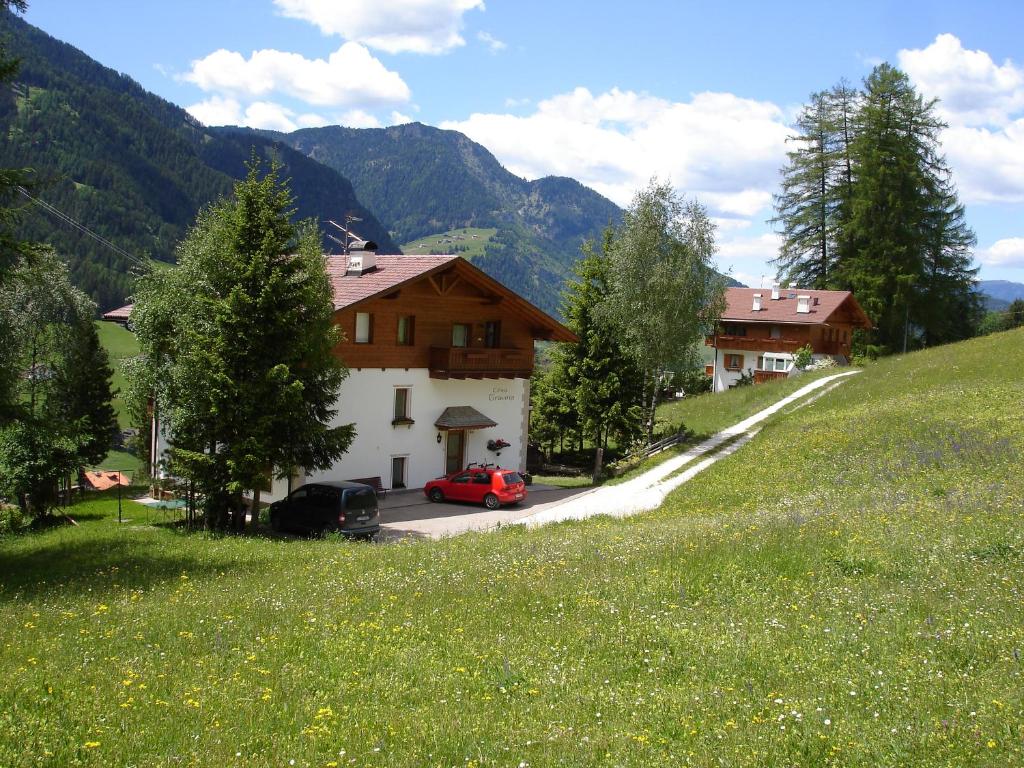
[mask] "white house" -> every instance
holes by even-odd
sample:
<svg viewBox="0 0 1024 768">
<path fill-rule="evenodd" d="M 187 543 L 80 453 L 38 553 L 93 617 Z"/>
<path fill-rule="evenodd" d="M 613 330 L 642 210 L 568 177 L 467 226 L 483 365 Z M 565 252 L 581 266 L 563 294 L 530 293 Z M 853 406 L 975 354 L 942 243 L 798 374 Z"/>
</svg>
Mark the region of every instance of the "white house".
<svg viewBox="0 0 1024 768">
<path fill-rule="evenodd" d="M 457 255 L 407 256 L 362 252 L 347 256 L 326 256 L 334 293 L 335 322 L 343 329 L 344 339 L 334 350 L 350 371 L 341 388 L 335 424 L 355 424 L 356 436 L 347 453 L 329 471 L 300 472 L 288 480 L 275 480 L 262 498 L 273 501 L 304 481 L 379 478 L 385 489 L 420 488 L 427 480 L 476 462 L 521 469 L 525 467 L 529 404 L 529 379 L 534 367 L 534 340 L 575 341 L 575 336 L 567 328 Z M 166 431 L 160 426 L 154 431 L 155 457 L 166 451 Z M 107 315 L 117 321 L 128 315 L 124 307 Z"/>
<path fill-rule="evenodd" d="M 735 385 L 744 373 L 753 376 L 755 383 L 788 376 L 793 369 L 796 350 L 810 344 L 814 361 L 828 356 L 841 363 L 848 362 L 852 334 L 855 329 L 869 329 L 873 326 L 851 292 L 786 288 L 776 285 L 769 289 L 727 288 L 726 307 L 713 335 L 706 337 L 706 344 L 714 349 L 714 362 L 707 367 L 707 374 L 713 377 L 713 391 L 722 391 Z"/>
</svg>

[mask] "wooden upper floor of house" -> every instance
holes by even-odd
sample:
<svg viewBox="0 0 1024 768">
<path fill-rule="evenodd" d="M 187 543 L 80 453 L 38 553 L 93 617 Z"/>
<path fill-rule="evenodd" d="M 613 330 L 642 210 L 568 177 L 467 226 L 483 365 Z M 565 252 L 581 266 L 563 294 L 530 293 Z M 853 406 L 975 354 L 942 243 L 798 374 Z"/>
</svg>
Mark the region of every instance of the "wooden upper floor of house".
<svg viewBox="0 0 1024 768">
<path fill-rule="evenodd" d="M 872 328 L 870 321 L 851 292 L 776 288 L 768 289 L 730 288 L 726 290 L 726 307 L 714 334 L 706 338 L 706 345 L 724 349 L 762 352 L 791 353 L 809 344 L 815 354 L 849 356 L 853 330 Z"/>
<path fill-rule="evenodd" d="M 567 328 L 459 256 L 399 256 L 360 254 L 351 256 L 329 256 L 327 264 L 335 296 L 335 320 L 345 336 L 334 351 L 349 368 L 428 368 L 432 378 L 508 378 L 529 377 L 534 367 L 534 340 L 575 341 L 575 337 Z"/>
</svg>

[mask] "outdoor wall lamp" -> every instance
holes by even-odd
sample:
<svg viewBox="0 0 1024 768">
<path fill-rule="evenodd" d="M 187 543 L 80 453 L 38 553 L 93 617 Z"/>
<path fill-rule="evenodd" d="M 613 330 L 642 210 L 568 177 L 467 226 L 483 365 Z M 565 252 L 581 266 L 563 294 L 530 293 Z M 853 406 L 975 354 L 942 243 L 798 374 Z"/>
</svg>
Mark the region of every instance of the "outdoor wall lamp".
<svg viewBox="0 0 1024 768">
<path fill-rule="evenodd" d="M 442 441 L 442 435 L 439 431 L 436 437 L 436 441 L 439 445 Z"/>
</svg>

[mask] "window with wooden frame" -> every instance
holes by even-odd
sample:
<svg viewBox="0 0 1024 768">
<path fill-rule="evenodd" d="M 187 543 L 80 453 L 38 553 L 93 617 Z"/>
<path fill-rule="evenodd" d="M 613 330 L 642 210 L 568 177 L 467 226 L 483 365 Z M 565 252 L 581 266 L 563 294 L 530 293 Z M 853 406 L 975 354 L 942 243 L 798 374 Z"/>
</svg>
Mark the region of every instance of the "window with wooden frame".
<svg viewBox="0 0 1024 768">
<path fill-rule="evenodd" d="M 724 323 L 722 329 L 722 334 L 728 336 L 732 336 L 745 337 L 747 333 L 747 329 L 745 325 L 733 323 Z"/>
<path fill-rule="evenodd" d="M 467 347 L 469 342 L 470 334 L 470 325 L 461 323 L 455 323 L 452 327 L 452 347 Z"/>
<path fill-rule="evenodd" d="M 770 339 L 782 339 L 782 328 L 779 326 L 770 326 Z"/>
<path fill-rule="evenodd" d="M 396 387 L 394 391 L 394 417 L 392 421 L 392 425 L 409 424 L 414 423 L 410 415 L 411 411 L 411 392 L 409 387 Z"/>
<path fill-rule="evenodd" d="M 354 342 L 358 344 L 367 344 L 372 343 L 373 327 L 373 317 L 371 313 L 357 312 L 355 315 L 355 327 Z"/>
<path fill-rule="evenodd" d="M 729 353 L 725 355 L 725 366 L 726 370 L 737 371 L 742 370 L 744 359 L 744 355 L 740 354 Z"/>
<path fill-rule="evenodd" d="M 400 346 L 412 346 L 414 343 L 414 332 L 415 318 L 411 315 L 402 315 L 398 317 L 396 343 Z"/>
<path fill-rule="evenodd" d="M 492 349 L 501 347 L 501 321 L 488 321 L 485 323 L 484 336 L 484 346 Z"/>
</svg>

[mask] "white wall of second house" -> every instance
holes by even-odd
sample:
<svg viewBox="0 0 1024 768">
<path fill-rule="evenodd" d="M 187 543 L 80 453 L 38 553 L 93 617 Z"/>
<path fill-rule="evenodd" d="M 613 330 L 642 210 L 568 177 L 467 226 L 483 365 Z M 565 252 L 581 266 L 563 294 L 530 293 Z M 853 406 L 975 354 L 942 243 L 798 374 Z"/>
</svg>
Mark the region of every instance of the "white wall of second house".
<svg viewBox="0 0 1024 768">
<path fill-rule="evenodd" d="M 352 370 L 341 388 L 334 425 L 355 424 L 356 436 L 347 453 L 330 470 L 313 472 L 297 482 L 380 477 L 385 488 L 391 488 L 391 459 L 397 456 L 406 456 L 407 488 L 419 488 L 428 480 L 445 473 L 446 434 L 433 425 L 445 408 L 452 406 L 471 406 L 497 423 L 497 427 L 467 431 L 464 462 L 485 462 L 516 469 L 524 469 L 529 387 L 527 379 L 440 380 L 430 378 L 427 369 L 388 369 Z M 410 388 L 409 415 L 415 422 L 411 425 L 393 425 L 395 388 Z M 487 449 L 487 441 L 500 439 L 511 444 L 497 454 Z M 270 500 L 282 497 L 286 482 L 275 482 Z"/>
</svg>

